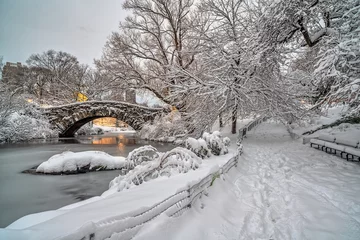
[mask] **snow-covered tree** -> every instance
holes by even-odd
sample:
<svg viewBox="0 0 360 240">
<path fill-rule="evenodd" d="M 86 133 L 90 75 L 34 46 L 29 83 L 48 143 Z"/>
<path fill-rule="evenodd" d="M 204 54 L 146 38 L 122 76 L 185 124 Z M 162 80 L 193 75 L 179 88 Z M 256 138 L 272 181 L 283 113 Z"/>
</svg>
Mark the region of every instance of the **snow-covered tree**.
<svg viewBox="0 0 360 240">
<path fill-rule="evenodd" d="M 171 94 L 175 86 L 181 83 L 182 79 L 174 77 L 171 73 L 173 67 L 179 67 L 183 69 L 188 69 L 193 65 L 195 56 L 196 42 L 190 38 L 192 29 L 192 22 L 191 18 L 193 1 L 189 0 L 172 1 L 160 0 L 147 1 L 145 0 L 126 0 L 123 7 L 133 13 L 120 23 L 120 32 L 114 32 L 106 45 L 102 59 L 96 63 L 100 69 L 105 70 L 120 87 L 124 86 L 136 89 L 144 89 L 149 91 L 164 102 L 181 108 L 180 101 L 174 101 L 179 100 L 178 95 L 174 96 Z"/>
<path fill-rule="evenodd" d="M 9 91 L 5 85 L 0 84 L 0 142 L 11 142 L 28 141 L 32 139 L 42 139 L 57 136 L 57 132 L 51 129 L 49 122 L 43 116 L 40 110 L 34 106 L 28 103 L 20 96 L 14 92 Z"/>
<path fill-rule="evenodd" d="M 359 27 L 360 22 L 359 11 L 359 6 L 360 2 L 357 0 L 341 1 L 329 0 L 315 0 L 313 1 L 278 1 L 273 4 L 262 21 L 267 23 L 266 31 L 264 31 L 263 38 L 281 44 L 285 42 L 290 42 L 295 49 L 302 52 L 292 62 L 292 66 L 290 74 L 291 78 L 300 82 L 304 90 L 315 104 L 315 107 L 320 106 L 328 105 L 333 103 L 342 102 L 350 104 L 352 113 L 356 113 L 359 109 L 359 55 L 360 40 Z M 272 21 L 268 21 L 271 17 Z"/>
<path fill-rule="evenodd" d="M 32 54 L 27 61 L 32 77 L 29 81 L 33 83 L 35 93 L 41 101 L 47 94 L 47 102 L 72 102 L 76 101 L 76 92 L 84 92 L 86 88 L 86 78 L 88 69 L 88 65 L 83 65 L 79 63 L 76 57 L 68 53 L 60 51 L 49 50 L 40 54 Z"/>
<path fill-rule="evenodd" d="M 360 108 L 360 1 L 356 0 L 350 0 L 345 3 L 337 1 L 331 1 L 333 3 L 330 14 L 328 34 L 323 38 L 316 66 L 315 72 L 317 91 L 324 91 L 324 94 L 320 95 L 317 104 L 330 104 L 334 102 L 344 102 L 349 104 L 351 108 L 351 113 L 359 114 Z"/>
</svg>

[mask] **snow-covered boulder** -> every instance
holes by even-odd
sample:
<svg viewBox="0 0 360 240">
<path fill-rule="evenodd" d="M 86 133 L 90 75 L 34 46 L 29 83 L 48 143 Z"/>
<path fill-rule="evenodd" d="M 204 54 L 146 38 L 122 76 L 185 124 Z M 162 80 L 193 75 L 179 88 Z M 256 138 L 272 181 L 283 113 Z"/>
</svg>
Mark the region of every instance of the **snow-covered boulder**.
<svg viewBox="0 0 360 240">
<path fill-rule="evenodd" d="M 215 131 L 212 133 L 204 132 L 202 138 L 206 141 L 208 148 L 210 148 L 212 153 L 215 155 L 223 155 L 228 153 L 228 149 L 223 140 L 221 135 L 219 131 Z"/>
<path fill-rule="evenodd" d="M 151 161 L 143 162 L 125 175 L 121 175 L 113 179 L 109 184 L 109 188 L 116 188 L 118 192 L 129 188 L 132 186 L 142 184 L 142 183 L 161 176 L 165 176 L 169 177 L 176 174 L 188 172 L 190 170 L 194 170 L 198 168 L 201 164 L 202 160 L 196 154 L 185 148 L 177 147 L 168 152 L 162 153 L 158 153 L 156 158 Z"/>
<path fill-rule="evenodd" d="M 211 156 L 211 152 L 209 149 L 205 140 L 201 138 L 197 139 L 189 137 L 185 142 L 185 147 L 190 150 L 197 155 L 197 156 L 202 158 L 203 159 Z"/>
<path fill-rule="evenodd" d="M 67 151 L 60 154 L 57 154 L 51 157 L 46 161 L 42 163 L 37 167 L 36 172 L 40 173 L 55 174 L 65 173 L 66 174 L 73 173 L 77 173 L 90 171 L 118 169 L 125 167 L 126 162 L 124 157 L 115 157 L 108 154 L 104 152 L 96 151 L 92 151 L 78 152 L 76 153 Z"/>
</svg>

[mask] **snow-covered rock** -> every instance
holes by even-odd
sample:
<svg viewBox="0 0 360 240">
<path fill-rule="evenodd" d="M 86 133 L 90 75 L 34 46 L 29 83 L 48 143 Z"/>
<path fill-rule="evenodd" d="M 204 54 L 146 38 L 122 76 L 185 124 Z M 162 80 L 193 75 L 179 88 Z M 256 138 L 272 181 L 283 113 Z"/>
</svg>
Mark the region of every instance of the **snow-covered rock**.
<svg viewBox="0 0 360 240">
<path fill-rule="evenodd" d="M 96 151 L 87 151 L 85 152 L 76 152 L 78 153 L 70 152 L 64 152 L 60 154 L 57 154 L 51 157 L 46 161 L 42 163 L 37 167 L 36 172 L 41 173 L 55 174 L 60 173 L 74 173 L 87 171 L 91 171 L 115 169 L 119 169 L 125 166 L 126 162 L 124 157 L 115 157 L 108 154 L 104 152 Z"/>
</svg>

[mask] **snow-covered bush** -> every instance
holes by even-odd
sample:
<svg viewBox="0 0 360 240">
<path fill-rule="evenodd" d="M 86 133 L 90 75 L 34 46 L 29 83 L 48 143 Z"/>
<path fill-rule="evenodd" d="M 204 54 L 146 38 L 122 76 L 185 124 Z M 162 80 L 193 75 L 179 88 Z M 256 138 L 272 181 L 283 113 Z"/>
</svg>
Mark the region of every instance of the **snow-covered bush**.
<svg viewBox="0 0 360 240">
<path fill-rule="evenodd" d="M 128 163 L 129 168 L 133 168 L 138 165 L 143 164 L 141 163 L 151 161 L 159 157 L 159 153 L 158 153 L 157 149 L 149 145 L 147 145 L 135 149 L 129 153 L 126 159 Z"/>
<path fill-rule="evenodd" d="M 212 133 L 204 132 L 202 138 L 205 140 L 208 147 L 214 155 L 223 155 L 228 153 L 228 149 L 223 140 L 221 135 L 219 131 L 215 131 Z"/>
<path fill-rule="evenodd" d="M 163 116 L 157 116 L 152 123 L 146 123 L 138 133 L 140 138 L 145 139 L 157 140 L 167 142 L 171 142 L 175 141 L 177 137 L 182 137 L 187 133 L 186 128 L 184 123 L 181 119 L 179 112 L 172 112 L 167 115 Z"/>
<path fill-rule="evenodd" d="M 142 164 L 138 165 L 132 170 L 123 176 L 121 175 L 113 179 L 109 184 L 109 188 L 117 187 L 117 191 L 121 191 L 129 188 L 132 186 L 141 184 L 145 181 L 151 180 L 161 176 L 167 176 L 169 177 L 175 174 L 185 173 L 192 169 L 193 170 L 197 169 L 201 163 L 201 159 L 188 149 L 178 147 L 170 151 L 163 153 L 158 152 L 156 156 L 152 161 L 142 162 Z M 134 158 L 135 154 L 131 156 Z M 140 162 L 136 160 L 132 161 Z"/>
<path fill-rule="evenodd" d="M 33 139 L 41 139 L 53 137 L 57 137 L 57 132 L 51 129 L 51 125 L 45 118 L 42 114 L 41 110 L 32 105 L 28 103 L 23 99 L 19 97 L 14 97 L 11 93 L 4 91 L 0 91 L 0 142 L 12 142 L 27 141 Z"/>
<path fill-rule="evenodd" d="M 202 158 L 203 159 L 209 157 L 211 152 L 208 147 L 205 140 L 201 138 L 197 139 L 189 137 L 189 138 L 186 139 L 185 143 L 185 147 L 190 150 L 197 155 L 197 156 Z"/>
<path fill-rule="evenodd" d="M 230 146 L 231 141 L 229 137 L 224 137 L 223 140 L 225 146 L 228 147 Z"/>
<path fill-rule="evenodd" d="M 170 176 L 176 173 L 185 173 L 189 171 L 190 169 L 194 170 L 198 168 L 200 165 L 202 161 L 196 154 L 189 150 L 181 147 L 177 147 L 167 152 L 161 156 L 160 167 L 161 168 L 159 172 L 161 176 L 165 176 L 163 175 Z"/>
</svg>

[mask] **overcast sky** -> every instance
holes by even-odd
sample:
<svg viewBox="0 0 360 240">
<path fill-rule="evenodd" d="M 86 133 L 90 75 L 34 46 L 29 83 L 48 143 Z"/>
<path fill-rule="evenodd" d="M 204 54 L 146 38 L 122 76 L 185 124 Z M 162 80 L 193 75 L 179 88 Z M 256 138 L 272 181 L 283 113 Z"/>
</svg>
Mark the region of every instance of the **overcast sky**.
<svg viewBox="0 0 360 240">
<path fill-rule="evenodd" d="M 39 53 L 51 49 L 58 51 L 64 51 L 76 56 L 80 62 L 92 65 L 93 59 L 101 57 L 102 49 L 110 33 L 117 30 L 119 22 L 125 18 L 126 12 L 121 8 L 123 0 L 0 0 L 0 56 L 4 57 L 4 62 L 20 62 L 24 63 L 29 56 L 34 53 Z"/>
</svg>

